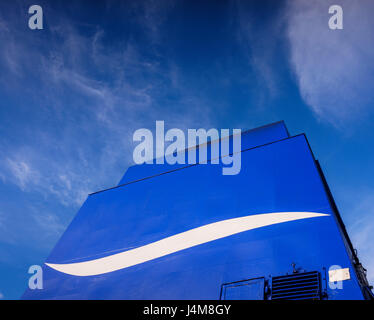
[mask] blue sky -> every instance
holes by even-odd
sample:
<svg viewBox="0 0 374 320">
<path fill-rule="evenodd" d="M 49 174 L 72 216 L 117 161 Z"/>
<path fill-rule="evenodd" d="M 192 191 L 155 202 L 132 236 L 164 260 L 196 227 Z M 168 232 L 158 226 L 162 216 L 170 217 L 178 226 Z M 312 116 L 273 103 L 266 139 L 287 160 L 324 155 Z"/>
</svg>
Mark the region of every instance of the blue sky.
<svg viewBox="0 0 374 320">
<path fill-rule="evenodd" d="M 14 1 L 0 2 L 0 299 L 14 299 L 20 296 L 27 285 L 29 265 L 42 263 L 85 199 L 88 193 L 116 185 L 132 161 L 132 133 L 139 128 L 154 128 L 155 120 L 165 120 L 166 128 L 251 128 L 279 120 L 285 120 L 291 134 L 306 133 L 316 156 L 320 161 L 354 245 L 369 274 L 369 279 L 374 283 L 374 248 L 371 235 L 374 231 L 374 150 L 373 146 L 374 94 L 374 22 L 370 17 L 374 4 L 371 0 L 351 1 L 346 0 L 240 1 L 171 1 Z M 328 7 L 339 3 L 344 9 L 344 29 L 332 31 L 328 27 Z M 28 27 L 28 7 L 34 4 L 42 6 L 44 13 L 44 29 L 31 31 Z"/>
</svg>

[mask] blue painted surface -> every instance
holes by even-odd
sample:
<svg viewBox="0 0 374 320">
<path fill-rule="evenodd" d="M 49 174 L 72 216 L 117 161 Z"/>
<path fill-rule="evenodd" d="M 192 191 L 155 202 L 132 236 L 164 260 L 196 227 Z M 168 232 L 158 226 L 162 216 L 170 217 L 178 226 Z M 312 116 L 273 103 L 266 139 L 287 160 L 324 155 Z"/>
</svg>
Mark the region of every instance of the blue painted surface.
<svg viewBox="0 0 374 320">
<path fill-rule="evenodd" d="M 223 176 L 221 165 L 201 164 L 150 178 L 89 196 L 71 224 L 47 259 L 51 263 L 65 263 L 85 261 L 132 249 L 190 229 L 221 220 L 263 213 L 298 211 L 305 211 L 325 213 L 332 216 L 314 218 L 278 224 L 244 232 L 194 247 L 124 269 L 96 276 L 80 277 L 63 274 L 44 265 L 44 290 L 26 290 L 23 299 L 220 299 L 221 284 L 248 279 L 282 275 L 292 272 L 291 263 L 295 262 L 298 266 L 307 271 L 318 271 L 325 277 L 324 268 L 328 269 L 332 264 L 350 268 L 351 279 L 344 281 L 344 290 L 332 290 L 322 281 L 329 299 L 363 299 L 362 293 L 332 208 L 325 191 L 323 183 L 304 135 L 299 135 L 257 147 L 242 152 L 242 168 L 240 174 L 233 176 Z"/>
<path fill-rule="evenodd" d="M 278 122 L 242 132 L 241 139 L 241 150 L 245 150 L 283 139 L 288 138 L 289 134 L 283 121 Z M 126 184 L 126 183 L 169 171 L 174 170 L 188 166 L 187 160 L 188 158 L 188 152 L 185 150 L 184 155 L 186 164 L 180 164 L 170 165 L 165 162 L 165 164 L 149 164 L 137 165 L 129 167 L 125 174 L 118 185 Z M 210 155 L 211 147 L 207 148 L 207 160 L 211 160 L 211 153 Z M 196 156 L 197 160 L 199 156 L 199 148 L 197 148 Z M 230 139 L 230 145 L 232 148 L 232 139 Z"/>
<path fill-rule="evenodd" d="M 265 282 L 265 278 L 259 278 L 246 281 L 242 281 L 229 284 L 223 286 L 222 290 L 221 299 L 224 300 L 264 300 Z"/>
</svg>

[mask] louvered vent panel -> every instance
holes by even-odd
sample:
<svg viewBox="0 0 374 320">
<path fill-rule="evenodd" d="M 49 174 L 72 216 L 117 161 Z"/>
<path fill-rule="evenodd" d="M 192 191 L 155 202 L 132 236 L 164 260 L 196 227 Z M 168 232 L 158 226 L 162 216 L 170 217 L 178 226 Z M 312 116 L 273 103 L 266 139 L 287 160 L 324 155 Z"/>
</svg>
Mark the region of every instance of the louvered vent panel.
<svg viewBox="0 0 374 320">
<path fill-rule="evenodd" d="M 271 299 L 274 300 L 320 300 L 320 277 L 319 272 L 306 272 L 304 273 L 297 273 L 290 275 L 280 276 L 272 278 L 272 286 Z"/>
</svg>

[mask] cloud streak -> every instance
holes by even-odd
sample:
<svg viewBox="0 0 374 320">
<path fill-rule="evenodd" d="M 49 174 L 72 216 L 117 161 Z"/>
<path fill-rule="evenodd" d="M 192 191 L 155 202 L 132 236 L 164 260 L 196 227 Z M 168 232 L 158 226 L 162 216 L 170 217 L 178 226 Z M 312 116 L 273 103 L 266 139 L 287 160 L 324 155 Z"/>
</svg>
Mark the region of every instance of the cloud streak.
<svg viewBox="0 0 374 320">
<path fill-rule="evenodd" d="M 33 139 L 26 138 L 23 144 L 12 144 L 5 141 L 0 142 L 1 148 L 10 156 L 1 163 L 0 173 L 3 181 L 17 185 L 22 191 L 36 191 L 54 196 L 64 205 L 77 207 L 83 202 L 86 194 L 115 184 L 132 159 L 132 132 L 140 127 L 153 127 L 155 120 L 162 118 L 171 124 L 178 123 L 180 127 L 207 123 L 204 113 L 194 116 L 195 108 L 186 106 L 191 101 L 197 105 L 201 102 L 181 91 L 181 98 L 176 103 L 175 110 L 158 102 L 168 92 L 170 80 L 167 72 L 163 75 L 165 66 L 160 66 L 149 57 L 139 53 L 136 42 L 131 40 L 119 45 L 104 45 L 105 33 L 100 29 L 93 30 L 90 35 L 84 35 L 67 20 L 61 20 L 60 24 L 64 26 L 55 25 L 50 30 L 48 46 L 38 41 L 32 46 L 26 33 L 7 32 L 2 35 L 3 40 L 9 44 L 0 51 L 0 55 L 6 58 L 2 68 L 8 75 L 14 91 L 21 90 L 27 80 L 28 74 L 33 73 L 38 80 L 36 86 L 31 83 L 26 90 L 34 107 L 32 116 L 33 126 L 26 122 L 25 127 L 33 132 Z M 164 10 L 153 3 L 144 10 L 146 17 L 146 31 L 152 19 L 157 19 Z M 151 33 L 154 37 L 157 29 L 152 27 Z M 13 28 L 1 20 L 8 30 Z M 22 53 L 28 51 L 27 59 Z"/>
<path fill-rule="evenodd" d="M 0 148 L 5 157 L 0 158 L 0 184 L 8 193 L 2 195 L 4 201 L 0 219 L 0 242 L 43 248 L 49 250 L 83 202 L 89 193 L 116 185 L 128 166 L 132 164 L 132 132 L 143 127 L 153 129 L 156 120 L 165 120 L 168 127 L 177 126 L 182 129 L 193 127 L 205 127 L 210 125 L 209 114 L 210 110 L 203 99 L 186 91 L 183 87 L 172 86 L 178 97 L 171 104 L 167 98 L 173 81 L 172 76 L 183 77 L 178 70 L 169 71 L 169 65 L 158 61 L 165 60 L 157 48 L 158 44 L 157 28 L 162 27 L 160 21 L 151 28 L 152 19 L 156 20 L 163 14 L 168 14 L 169 10 L 157 7 L 155 2 L 152 7 L 143 10 L 138 6 L 137 23 L 142 23 L 142 13 L 147 15 L 147 25 L 141 25 L 147 39 L 152 38 L 150 50 L 145 53 L 141 50 L 142 44 L 131 36 L 124 42 L 108 42 L 109 35 L 96 25 L 87 25 L 84 30 L 62 13 L 54 14 L 52 8 L 42 8 L 57 20 L 41 33 L 32 33 L 14 25 L 19 13 L 7 9 L 7 17 L 0 15 L 0 41 L 8 45 L 0 47 L 0 89 L 4 97 L 0 110 L 2 122 L 0 126 Z M 22 100 L 17 100 L 17 96 L 22 96 Z"/>
<path fill-rule="evenodd" d="M 370 111 L 369 107 L 372 102 L 372 94 L 374 79 L 374 40 L 372 33 L 374 22 L 371 17 L 374 7 L 374 3 L 369 0 L 365 0 L 357 2 L 344 0 L 338 2 L 343 8 L 344 30 L 330 30 L 328 26 L 329 15 L 328 10 L 330 5 L 337 4 L 333 1 L 318 0 L 316 1 L 300 0 L 288 1 L 286 16 L 288 23 L 288 37 L 290 45 L 290 60 L 302 98 L 320 120 L 326 121 L 339 127 L 349 122 L 364 118 Z"/>
</svg>

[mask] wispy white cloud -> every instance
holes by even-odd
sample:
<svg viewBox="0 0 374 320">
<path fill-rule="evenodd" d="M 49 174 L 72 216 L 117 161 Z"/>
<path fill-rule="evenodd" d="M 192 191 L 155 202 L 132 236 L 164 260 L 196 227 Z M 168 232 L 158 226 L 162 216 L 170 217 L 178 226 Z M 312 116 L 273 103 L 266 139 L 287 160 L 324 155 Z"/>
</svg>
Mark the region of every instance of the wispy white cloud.
<svg viewBox="0 0 374 320">
<path fill-rule="evenodd" d="M 13 178 L 15 178 L 11 180 L 23 190 L 25 190 L 27 184 L 31 183 L 34 184 L 38 183 L 39 178 L 38 173 L 39 172 L 34 171 L 27 162 L 27 160 L 22 160 L 6 158 L 6 165 L 8 168 Z"/>
<path fill-rule="evenodd" d="M 56 215 L 53 214 L 48 212 L 44 212 L 38 209 L 33 207 L 31 211 L 31 215 L 32 217 L 36 222 L 39 227 L 38 230 L 42 230 L 44 239 L 49 239 L 51 236 L 53 240 L 57 235 L 62 233 L 65 228 L 65 226 Z"/>
<path fill-rule="evenodd" d="M 235 5 L 236 10 L 235 12 L 238 17 L 238 31 L 237 38 L 248 59 L 248 70 L 253 69 L 257 85 L 257 94 L 259 97 L 259 104 L 267 105 L 266 100 L 275 98 L 279 93 L 280 88 L 279 84 L 281 80 L 277 72 L 276 59 L 279 54 L 279 45 L 281 38 L 277 36 L 279 30 L 283 30 L 284 21 L 281 15 L 281 10 L 277 9 L 273 11 L 274 13 L 271 19 L 261 21 L 261 24 L 255 22 L 259 13 L 252 9 L 253 3 L 244 0 L 236 0 Z"/>
<path fill-rule="evenodd" d="M 178 2 L 173 0 L 165 0 L 161 1 L 153 0 L 144 0 L 142 1 L 137 1 L 129 3 L 124 3 L 124 6 L 131 7 L 131 9 L 134 13 L 133 18 L 137 20 L 139 26 L 141 26 L 145 32 L 152 43 L 157 44 L 160 42 L 162 35 L 161 29 L 167 17 L 178 4 Z"/>
<path fill-rule="evenodd" d="M 344 30 L 329 30 L 328 23 L 330 16 L 327 9 L 337 1 L 318 0 L 314 1 L 302 0 L 293 0 L 288 2 L 286 17 L 288 25 L 288 37 L 290 45 L 290 61 L 293 68 L 302 98 L 311 108 L 317 117 L 322 120 L 340 126 L 350 121 L 356 121 L 365 117 L 371 110 L 374 75 L 374 39 L 371 34 L 374 27 L 372 16 L 374 8 L 374 2 L 370 0 L 355 1 L 345 0 L 338 1 L 343 9 Z"/>
<path fill-rule="evenodd" d="M 0 300 L 3 299 L 4 299 L 4 294 L 0 292 Z"/>
<path fill-rule="evenodd" d="M 8 243 L 36 241 L 50 248 L 89 193 L 115 185 L 132 161 L 132 134 L 136 129 L 144 127 L 153 128 L 156 120 L 165 120 L 168 127 L 176 126 L 182 129 L 193 127 L 206 127 L 210 125 L 209 112 L 206 101 L 197 95 L 188 92 L 181 86 L 172 87 L 180 99 L 173 100 L 173 106 L 165 99 L 175 78 L 184 78 L 176 68 L 172 73 L 167 71 L 168 65 L 161 66 L 159 62 L 160 54 L 155 47 L 153 52 L 142 53 L 137 44 L 131 37 L 125 42 L 108 44 L 105 32 L 96 26 L 86 26 L 89 31 L 83 33 L 69 18 L 59 14 L 53 24 L 43 33 L 49 39 L 45 42 L 34 34 L 10 24 L 17 20 L 10 11 L 8 17 L 0 16 L 0 24 L 6 26 L 0 36 L 0 41 L 8 45 L 0 47 L 0 71 L 7 77 L 1 77 L 0 82 L 3 89 L 15 96 L 22 92 L 23 99 L 5 113 L 9 119 L 9 125 L 1 127 L 0 146 L 1 152 L 7 156 L 0 159 L 0 182 L 6 185 L 15 186 L 26 195 L 32 195 L 32 201 L 28 199 L 12 205 L 10 200 L 0 222 L 0 241 Z M 146 11 L 149 26 L 143 26 L 157 44 L 157 27 L 151 27 L 151 20 L 169 12 L 157 7 Z M 69 212 L 69 218 L 62 216 Z M 139 23 L 143 22 L 139 15 Z"/>
</svg>

